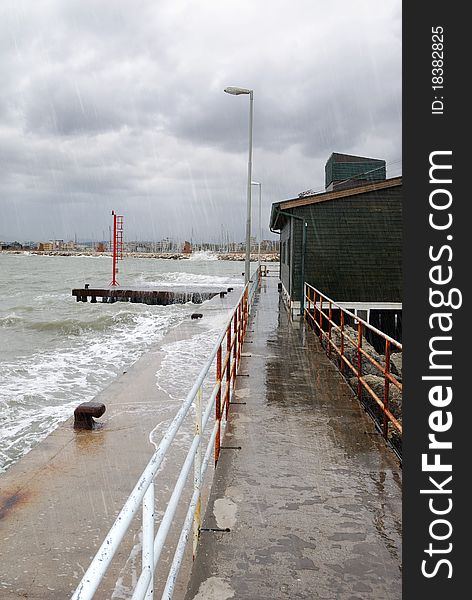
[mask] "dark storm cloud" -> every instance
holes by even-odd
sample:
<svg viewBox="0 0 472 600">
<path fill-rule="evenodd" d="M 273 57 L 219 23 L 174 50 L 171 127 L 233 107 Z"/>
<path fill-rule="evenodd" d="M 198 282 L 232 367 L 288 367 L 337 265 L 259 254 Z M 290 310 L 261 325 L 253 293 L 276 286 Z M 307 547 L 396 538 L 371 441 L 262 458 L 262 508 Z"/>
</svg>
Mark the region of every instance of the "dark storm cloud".
<svg viewBox="0 0 472 600">
<path fill-rule="evenodd" d="M 218 235 L 223 222 L 237 238 L 243 238 L 247 149 L 248 97 L 223 94 L 225 85 L 253 87 L 255 96 L 254 143 L 254 178 L 264 182 L 264 219 L 267 223 L 271 202 L 293 196 L 306 188 L 322 188 L 324 163 L 332 151 L 350 152 L 394 160 L 401 157 L 401 3 L 397 0 L 380 3 L 369 0 L 323 2 L 311 0 L 274 0 L 268 12 L 266 2 L 201 0 L 159 1 L 97 0 L 7 0 L 0 8 L 0 239 L 64 236 L 74 233 L 88 237 L 107 228 L 110 208 L 122 209 L 139 238 L 167 235 L 189 236 L 192 229 L 202 238 Z"/>
</svg>

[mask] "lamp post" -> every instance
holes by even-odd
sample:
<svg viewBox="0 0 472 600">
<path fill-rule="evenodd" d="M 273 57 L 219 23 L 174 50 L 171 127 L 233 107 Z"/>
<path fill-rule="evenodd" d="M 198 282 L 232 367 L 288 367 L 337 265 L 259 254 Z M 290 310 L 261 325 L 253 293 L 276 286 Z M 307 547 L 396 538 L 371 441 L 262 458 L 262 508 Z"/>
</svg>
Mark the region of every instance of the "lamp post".
<svg viewBox="0 0 472 600">
<path fill-rule="evenodd" d="M 260 257 L 261 255 L 261 243 L 262 235 L 261 214 L 261 194 L 262 184 L 259 182 L 251 181 L 252 185 L 256 185 L 259 186 L 259 220 L 258 225 L 259 223 L 258 242 L 258 265 L 260 271 L 261 263 Z"/>
<path fill-rule="evenodd" d="M 247 210 L 246 233 L 246 246 L 245 269 L 245 285 L 250 281 L 250 249 L 251 227 L 251 196 L 252 188 L 251 184 L 252 170 L 252 141 L 253 119 L 253 90 L 236 87 L 225 87 L 224 92 L 233 95 L 239 95 L 246 94 L 250 96 L 249 115 L 249 146 L 248 169 L 247 192 Z"/>
</svg>

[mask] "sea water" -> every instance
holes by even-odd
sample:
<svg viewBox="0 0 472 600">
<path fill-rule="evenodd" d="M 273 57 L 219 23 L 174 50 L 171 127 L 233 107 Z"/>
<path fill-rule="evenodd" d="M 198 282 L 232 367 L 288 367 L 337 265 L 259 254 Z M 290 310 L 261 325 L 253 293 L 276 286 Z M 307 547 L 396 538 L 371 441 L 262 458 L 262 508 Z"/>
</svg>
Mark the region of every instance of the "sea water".
<svg viewBox="0 0 472 600">
<path fill-rule="evenodd" d="M 57 256 L 0 254 L 0 471 L 5 470 L 72 414 L 78 403 L 90 400 L 128 366 L 161 340 L 167 331 L 195 311 L 195 305 L 150 306 L 142 304 L 121 303 L 105 304 L 77 303 L 70 290 L 85 285 L 107 287 L 111 279 L 111 258 L 103 256 Z M 184 284 L 196 289 L 200 287 L 220 289 L 229 285 L 242 288 L 242 263 L 216 260 L 216 256 L 204 253 L 189 260 L 126 259 L 119 264 L 118 284 L 133 287 L 166 288 Z M 161 373 L 157 374 L 157 385 L 165 388 L 175 397 L 185 397 L 204 358 L 201 352 L 210 351 L 215 331 L 204 339 L 194 338 L 195 352 L 188 343 L 163 346 L 166 353 Z M 179 365 L 185 365 L 174 382 L 171 377 Z"/>
</svg>

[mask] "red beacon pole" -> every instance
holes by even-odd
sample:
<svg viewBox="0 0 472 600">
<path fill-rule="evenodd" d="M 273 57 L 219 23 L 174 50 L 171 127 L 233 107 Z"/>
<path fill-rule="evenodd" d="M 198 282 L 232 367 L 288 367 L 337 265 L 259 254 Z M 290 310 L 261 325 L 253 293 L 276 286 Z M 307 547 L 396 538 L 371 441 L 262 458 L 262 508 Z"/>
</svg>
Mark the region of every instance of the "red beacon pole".
<svg viewBox="0 0 472 600">
<path fill-rule="evenodd" d="M 117 215 L 112 209 L 113 221 L 113 255 L 112 278 L 111 286 L 115 286 L 119 285 L 116 279 L 116 275 L 118 272 L 118 260 L 123 260 L 123 216 Z"/>
</svg>

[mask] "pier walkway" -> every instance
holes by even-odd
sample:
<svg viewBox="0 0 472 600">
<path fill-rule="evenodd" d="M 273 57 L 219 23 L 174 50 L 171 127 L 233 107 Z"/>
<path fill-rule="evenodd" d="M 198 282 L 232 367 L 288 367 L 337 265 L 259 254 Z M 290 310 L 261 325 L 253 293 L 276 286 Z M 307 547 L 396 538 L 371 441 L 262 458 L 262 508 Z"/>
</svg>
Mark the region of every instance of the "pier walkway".
<svg viewBox="0 0 472 600">
<path fill-rule="evenodd" d="M 275 278 L 263 279 L 261 292 L 256 301 L 245 344 L 235 399 L 225 437 L 211 492 L 186 600 L 279 600 L 286 599 L 353 600 L 399 600 L 401 595 L 401 469 L 395 456 L 387 447 L 336 368 L 329 360 L 313 335 L 301 324 L 291 323 L 280 301 Z"/>
</svg>

